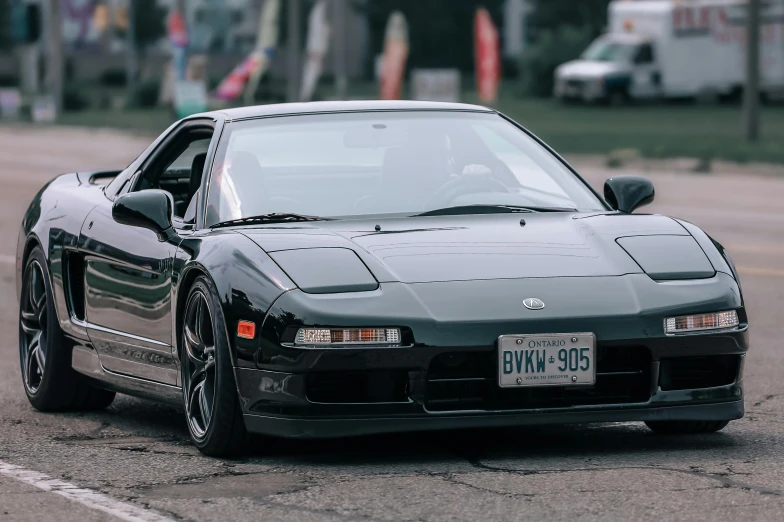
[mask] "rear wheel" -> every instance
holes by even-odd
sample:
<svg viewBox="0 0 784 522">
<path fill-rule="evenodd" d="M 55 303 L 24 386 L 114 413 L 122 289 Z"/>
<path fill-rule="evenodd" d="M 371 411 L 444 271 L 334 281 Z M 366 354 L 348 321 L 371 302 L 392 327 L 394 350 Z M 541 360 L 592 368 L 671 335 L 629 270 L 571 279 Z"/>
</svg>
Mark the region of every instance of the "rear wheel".
<svg viewBox="0 0 784 522">
<path fill-rule="evenodd" d="M 112 403 L 116 393 L 91 386 L 85 378 L 71 368 L 72 343 L 65 337 L 59 325 L 54 304 L 46 260 L 40 247 L 35 247 L 28 256 L 23 275 L 19 314 L 19 349 L 22 378 L 26 394 L 31 404 L 40 411 L 85 410 L 104 409 Z"/>
<path fill-rule="evenodd" d="M 729 421 L 647 421 L 646 424 L 653 432 L 660 434 L 692 434 L 711 433 L 719 431 L 728 425 Z"/>
<path fill-rule="evenodd" d="M 247 435 L 240 407 L 235 384 L 233 365 L 226 336 L 225 320 L 216 293 L 207 277 L 200 276 L 194 283 L 187 299 L 182 323 L 181 344 L 183 394 L 188 428 L 192 441 L 202 453 L 210 456 L 223 457 L 241 454 L 244 449 Z"/>
</svg>

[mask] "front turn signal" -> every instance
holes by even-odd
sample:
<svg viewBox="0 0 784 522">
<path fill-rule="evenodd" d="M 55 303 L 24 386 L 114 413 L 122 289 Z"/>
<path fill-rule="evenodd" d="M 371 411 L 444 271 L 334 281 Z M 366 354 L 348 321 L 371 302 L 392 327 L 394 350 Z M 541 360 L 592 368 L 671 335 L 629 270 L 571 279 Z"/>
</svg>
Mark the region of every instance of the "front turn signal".
<svg viewBox="0 0 784 522">
<path fill-rule="evenodd" d="M 253 339 L 255 336 L 255 324 L 254 322 L 242 320 L 238 322 L 237 331 L 237 336 L 241 338 L 248 339 Z"/>
<path fill-rule="evenodd" d="M 737 311 L 732 310 L 719 312 L 665 318 L 665 333 L 669 335 L 685 333 L 698 332 L 714 330 L 722 330 L 737 327 L 739 323 Z"/>
</svg>

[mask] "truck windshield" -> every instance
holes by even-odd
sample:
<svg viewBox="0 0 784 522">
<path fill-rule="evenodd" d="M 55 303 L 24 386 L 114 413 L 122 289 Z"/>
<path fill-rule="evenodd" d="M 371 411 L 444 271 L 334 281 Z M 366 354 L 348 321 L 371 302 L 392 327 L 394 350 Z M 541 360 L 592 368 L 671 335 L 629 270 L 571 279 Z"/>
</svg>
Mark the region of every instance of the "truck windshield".
<svg viewBox="0 0 784 522">
<path fill-rule="evenodd" d="M 631 44 L 614 41 L 606 38 L 600 38 L 593 42 L 586 50 L 583 54 L 582 58 L 589 61 L 612 62 L 621 62 L 630 61 L 637 46 Z"/>
</svg>

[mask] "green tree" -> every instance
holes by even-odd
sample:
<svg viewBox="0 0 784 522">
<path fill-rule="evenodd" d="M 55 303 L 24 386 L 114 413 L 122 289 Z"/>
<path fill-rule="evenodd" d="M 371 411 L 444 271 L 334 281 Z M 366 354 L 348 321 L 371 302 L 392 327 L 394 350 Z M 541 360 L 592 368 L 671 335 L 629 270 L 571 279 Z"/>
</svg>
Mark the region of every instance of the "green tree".
<svg viewBox="0 0 784 522">
<path fill-rule="evenodd" d="M 543 31 L 554 31 L 563 26 L 569 26 L 579 28 L 586 28 L 595 36 L 602 32 L 606 25 L 609 0 L 529 0 L 533 6 L 532 12 L 528 15 L 527 24 L 530 29 L 530 38 L 535 41 Z"/>
<path fill-rule="evenodd" d="M 0 49 L 5 50 L 9 49 L 11 44 L 10 39 L 10 12 L 12 0 L 0 0 Z"/>
<path fill-rule="evenodd" d="M 556 66 L 576 58 L 606 27 L 609 0 L 533 0 L 533 10 L 526 19 L 528 43 L 519 64 L 519 75 L 522 93 L 531 96 L 550 96 L 553 89 L 553 77 Z"/>
<path fill-rule="evenodd" d="M 472 71 L 474 67 L 474 52 L 473 21 L 477 7 L 485 7 L 500 30 L 504 0 L 369 0 L 363 4 L 355 3 L 356 8 L 364 10 L 368 17 L 371 40 L 372 56 L 382 52 L 386 25 L 392 11 L 399 10 L 404 14 L 408 23 L 409 41 L 409 50 L 408 67 L 454 67 L 464 71 Z"/>
<path fill-rule="evenodd" d="M 158 0 L 131 0 L 134 4 L 134 14 L 135 18 L 134 31 L 135 40 L 138 51 L 143 54 L 150 45 L 155 43 L 166 35 L 166 19 L 167 11 L 159 5 Z"/>
</svg>

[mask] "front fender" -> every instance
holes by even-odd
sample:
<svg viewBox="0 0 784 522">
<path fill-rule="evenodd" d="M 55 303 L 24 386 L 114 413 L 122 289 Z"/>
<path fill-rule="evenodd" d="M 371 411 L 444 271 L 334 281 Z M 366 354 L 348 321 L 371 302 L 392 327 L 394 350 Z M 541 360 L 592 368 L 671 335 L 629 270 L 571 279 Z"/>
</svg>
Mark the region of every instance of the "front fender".
<svg viewBox="0 0 784 522">
<path fill-rule="evenodd" d="M 46 184 L 36 195 L 31 202 L 23 218 L 18 236 L 16 256 L 16 283 L 17 301 L 20 296 L 24 257 L 35 242 L 40 245 L 46 258 L 51 277 L 56 309 L 62 327 L 67 331 L 69 321 L 63 287 L 63 252 L 68 249 L 76 249 L 82 224 L 91 210 L 105 197 L 100 186 L 83 183 L 75 172 L 58 176 Z"/>
<path fill-rule="evenodd" d="M 236 366 L 255 368 L 254 356 L 259 340 L 259 334 L 266 313 L 278 297 L 296 286 L 277 264 L 254 242 L 242 234 L 227 229 L 194 234 L 182 240 L 176 254 L 173 269 L 173 294 L 172 305 L 176 307 L 172 314 L 175 337 L 175 351 L 179 354 L 181 318 L 190 285 L 202 273 L 211 279 L 217 292 L 226 322 L 227 335 Z M 257 327 L 257 338 L 250 340 L 237 338 L 236 325 L 239 320 L 253 321 Z"/>
</svg>

